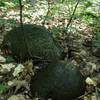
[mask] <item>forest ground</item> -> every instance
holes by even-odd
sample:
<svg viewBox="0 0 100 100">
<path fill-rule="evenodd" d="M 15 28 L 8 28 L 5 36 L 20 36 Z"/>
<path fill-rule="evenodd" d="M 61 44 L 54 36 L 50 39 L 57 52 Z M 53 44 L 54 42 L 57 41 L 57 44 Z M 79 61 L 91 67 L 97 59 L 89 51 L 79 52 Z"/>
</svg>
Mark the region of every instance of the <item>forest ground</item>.
<svg viewBox="0 0 100 100">
<path fill-rule="evenodd" d="M 82 21 L 78 19 L 76 19 L 71 22 L 71 26 L 77 26 L 78 31 L 72 30 L 69 33 L 69 37 L 67 37 L 71 40 L 66 43 L 64 40 L 65 37 L 62 34 L 63 30 L 57 31 L 56 32 L 52 29 L 57 29 L 57 27 L 61 27 L 59 28 L 63 29 L 63 24 L 67 26 L 68 20 L 63 18 L 63 15 L 58 15 L 58 16 L 46 21 L 45 22 L 44 26 L 48 28 L 53 32 L 56 33 L 52 35 L 54 35 L 55 38 L 57 33 L 60 35 L 58 37 L 57 35 L 57 39 L 60 43 L 62 47 L 64 47 L 65 52 L 67 52 L 68 48 L 67 45 L 69 45 L 72 50 L 73 58 L 71 58 L 71 62 L 78 66 L 82 69 L 81 72 L 82 74 L 86 76 L 90 76 L 91 77 L 87 77 L 86 82 L 87 83 L 86 92 L 92 92 L 92 93 L 85 96 L 84 94 L 83 96 L 84 100 L 100 100 L 100 88 L 97 87 L 97 84 L 100 84 L 100 73 L 97 73 L 96 70 L 100 69 L 100 58 L 96 57 L 92 52 L 96 50 L 93 48 L 92 47 L 93 51 L 91 49 L 91 40 L 92 40 L 94 36 L 93 32 L 95 31 L 93 27 L 90 26 Z M 10 63 L 5 63 L 5 59 L 6 60 L 2 55 L 1 57 L 2 53 L 1 51 L 0 60 L 0 82 L 1 82 L 5 85 L 0 84 L 0 86 L 2 89 L 0 91 L 0 100 L 31 100 L 30 96 L 29 83 L 31 79 L 31 76 L 27 74 L 28 72 L 32 73 L 33 76 L 34 74 L 34 73 L 32 69 L 32 62 L 30 61 L 20 64 L 12 62 Z M 4 9 L 0 9 L 0 15 L 2 19 L 3 17 L 3 22 L 0 26 L 0 44 L 2 41 L 4 36 L 13 26 L 17 25 L 16 22 L 19 23 L 19 10 L 14 8 L 10 8 L 6 10 Z M 39 10 L 36 10 L 38 11 L 33 13 L 33 11 L 32 10 L 28 10 L 28 6 L 30 5 L 26 5 L 25 9 L 23 12 L 25 16 L 23 19 L 23 23 L 38 24 L 42 25 L 44 20 L 39 17 L 43 15 L 44 15 L 45 11 L 44 8 Z M 20 88 L 24 87 L 24 91 L 20 92 L 22 93 L 17 93 Z M 2 92 L 6 91 L 5 94 L 2 94 Z M 65 59 L 66 60 L 67 58 L 67 54 Z M 7 14 L 6 15 L 6 16 L 3 15 Z M 28 82 L 27 80 L 28 78 Z M 14 95 L 13 93 L 14 91 Z"/>
</svg>

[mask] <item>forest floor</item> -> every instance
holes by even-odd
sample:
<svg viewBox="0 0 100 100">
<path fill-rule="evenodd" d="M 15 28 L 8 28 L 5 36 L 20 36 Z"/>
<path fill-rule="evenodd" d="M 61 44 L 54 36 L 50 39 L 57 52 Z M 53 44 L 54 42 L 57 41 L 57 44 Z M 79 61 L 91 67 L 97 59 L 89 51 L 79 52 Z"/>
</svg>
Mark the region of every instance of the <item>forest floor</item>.
<svg viewBox="0 0 100 100">
<path fill-rule="evenodd" d="M 68 43 L 64 42 L 64 36 L 63 36 L 60 34 L 64 31 L 62 30 L 59 32 L 58 32 L 60 36 L 58 39 L 58 40 L 63 48 L 64 47 L 66 53 L 69 48 L 69 47 L 66 46 L 69 45 L 71 50 L 72 50 L 71 54 L 72 54 L 71 62 L 80 67 L 81 70 L 80 70 L 83 75 L 86 76 L 87 76 L 86 82 L 87 84 L 86 89 L 86 93 L 84 93 L 82 100 L 100 100 L 100 85 L 98 88 L 98 84 L 100 84 L 100 73 L 97 71 L 100 70 L 100 57 L 95 56 L 93 53 L 94 50 L 95 52 L 95 48 L 91 47 L 91 40 L 92 40 L 94 36 L 93 33 L 94 29 L 83 22 L 79 20 L 73 20 L 71 24 L 72 27 L 77 26 L 77 31 L 73 30 L 70 31 L 70 34 L 68 38 L 71 40 L 67 42 Z M 29 83 L 31 79 L 31 76 L 27 73 L 32 73 L 30 74 L 34 75 L 34 73 L 32 69 L 32 61 L 28 61 L 24 63 L 20 64 L 13 62 L 13 60 L 11 57 L 7 58 L 5 58 L 1 51 L 0 60 L 0 89 L 1 87 L 0 94 L 0 100 L 31 100 L 30 96 L 30 94 L 31 96 L 29 87 L 30 85 Z M 6 11 L 5 9 L 1 10 L 0 11 L 0 15 L 3 20 L 2 19 L 2 24 L 0 24 L 0 42 L 1 44 L 4 36 L 12 27 L 17 25 L 16 22 L 19 23 L 19 18 L 18 13 L 19 15 L 19 10 L 17 9 L 11 8 Z M 41 25 L 43 21 L 40 17 L 42 15 L 44 15 L 45 11 L 46 10 L 40 9 L 42 10 L 35 13 L 34 14 L 32 10 L 26 10 L 22 12 L 29 17 L 25 16 L 23 19 L 25 20 L 22 22 L 26 23 L 35 24 L 39 24 Z M 60 15 L 59 16 L 51 19 L 45 22 L 44 26 L 48 28 L 52 31 L 55 31 L 52 29 L 59 27 L 62 29 L 63 23 L 67 26 L 68 20 L 62 18 L 64 17 Z M 91 93 L 86 95 L 87 91 Z M 23 92 L 18 92 L 20 90 Z M 66 57 L 65 59 L 67 59 L 67 54 Z M 6 16 L 3 15 L 6 14 Z M 58 31 L 54 32 L 56 33 Z M 54 36 L 55 37 L 55 33 Z M 3 93 L 4 91 L 4 95 Z"/>
</svg>

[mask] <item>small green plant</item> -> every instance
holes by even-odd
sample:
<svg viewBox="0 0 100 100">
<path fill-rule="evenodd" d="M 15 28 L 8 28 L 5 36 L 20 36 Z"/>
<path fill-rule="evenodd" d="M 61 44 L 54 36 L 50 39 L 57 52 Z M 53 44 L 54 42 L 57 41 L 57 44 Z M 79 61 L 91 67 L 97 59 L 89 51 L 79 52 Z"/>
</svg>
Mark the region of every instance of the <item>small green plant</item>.
<svg viewBox="0 0 100 100">
<path fill-rule="evenodd" d="M 4 93 L 7 89 L 7 86 L 3 84 L 0 84 L 0 94 Z"/>
</svg>

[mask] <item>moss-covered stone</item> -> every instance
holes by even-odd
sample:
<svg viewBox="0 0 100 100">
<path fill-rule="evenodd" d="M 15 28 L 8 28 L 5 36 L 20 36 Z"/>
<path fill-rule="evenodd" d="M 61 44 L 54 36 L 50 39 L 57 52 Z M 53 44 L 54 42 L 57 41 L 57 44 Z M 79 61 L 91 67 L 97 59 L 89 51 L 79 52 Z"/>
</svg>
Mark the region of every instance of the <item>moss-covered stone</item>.
<svg viewBox="0 0 100 100">
<path fill-rule="evenodd" d="M 84 79 L 85 80 L 81 74 L 76 67 L 77 66 L 75 66 L 69 62 L 56 62 L 58 63 L 51 64 L 38 72 L 36 75 L 36 76 L 33 77 L 31 81 L 31 87 L 30 85 L 31 92 L 33 97 L 35 97 L 36 94 L 37 96 L 38 97 L 42 97 L 46 99 L 44 100 L 47 100 L 47 98 L 52 98 L 52 100 L 73 100 L 84 93 L 85 85 Z"/>
<path fill-rule="evenodd" d="M 21 58 L 22 60 L 28 58 L 32 57 L 36 57 L 36 56 L 41 58 L 44 59 L 52 61 L 54 61 L 58 59 L 59 59 L 60 55 L 61 52 L 59 48 L 55 42 L 53 38 L 51 33 L 44 27 L 36 25 L 23 25 L 23 32 L 21 28 L 22 27 L 16 27 L 12 29 L 12 30 L 8 32 L 6 36 L 5 35 L 4 40 L 2 44 L 4 45 L 8 43 L 9 47 L 12 52 L 13 56 L 16 56 L 17 58 Z"/>
</svg>

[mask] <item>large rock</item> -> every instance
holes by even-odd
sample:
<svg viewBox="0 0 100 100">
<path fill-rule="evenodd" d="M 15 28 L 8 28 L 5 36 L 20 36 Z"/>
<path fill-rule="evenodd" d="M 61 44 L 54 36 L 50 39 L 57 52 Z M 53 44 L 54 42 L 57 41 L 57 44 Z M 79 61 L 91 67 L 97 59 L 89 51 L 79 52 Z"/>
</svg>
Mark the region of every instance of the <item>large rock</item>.
<svg viewBox="0 0 100 100">
<path fill-rule="evenodd" d="M 36 25 L 23 25 L 23 32 L 21 28 L 22 27 L 16 27 L 12 29 L 12 30 L 8 32 L 6 36 L 5 35 L 4 40 L 2 44 L 2 49 L 6 49 L 6 47 L 10 49 L 11 50 L 14 57 L 19 58 L 22 60 L 24 60 L 28 58 L 33 58 L 35 57 L 40 58 L 51 61 L 54 61 L 59 59 L 61 51 L 61 49 L 58 45 L 54 40 L 52 36 L 52 35 L 49 30 L 48 30 L 44 27 Z"/>
<path fill-rule="evenodd" d="M 73 100 L 79 96 L 80 96 L 84 93 L 85 85 L 84 78 L 75 66 L 69 62 L 65 63 L 67 62 L 56 62 L 58 63 L 51 64 L 38 72 L 37 73 L 34 77 L 32 77 L 30 89 L 31 89 L 32 96 L 34 97 L 38 96 L 36 97 L 41 97 L 45 99 L 46 100 L 49 98 L 52 98 L 52 100 Z"/>
</svg>

